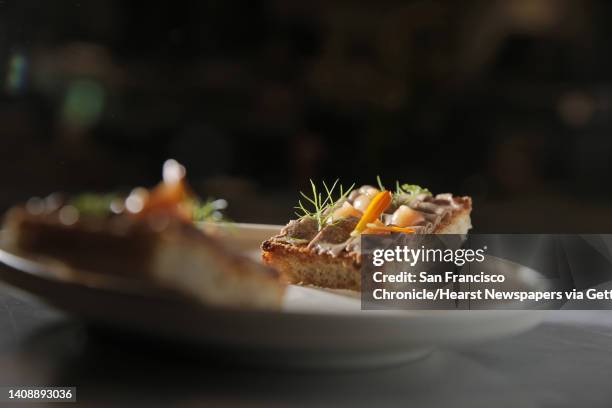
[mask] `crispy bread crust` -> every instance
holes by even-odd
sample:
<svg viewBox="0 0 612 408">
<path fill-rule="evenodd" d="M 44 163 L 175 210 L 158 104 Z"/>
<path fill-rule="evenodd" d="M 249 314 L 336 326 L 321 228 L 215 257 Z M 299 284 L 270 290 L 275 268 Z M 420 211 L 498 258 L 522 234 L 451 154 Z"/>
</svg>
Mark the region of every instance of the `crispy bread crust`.
<svg viewBox="0 0 612 408">
<path fill-rule="evenodd" d="M 328 254 L 320 254 L 304 246 L 297 246 L 273 240 L 264 241 L 262 246 L 263 252 L 262 258 L 265 263 L 277 269 L 288 283 L 295 283 L 320 286 L 330 288 L 339 288 L 357 290 L 361 288 L 360 273 L 360 260 L 358 255 L 345 252 L 336 257 Z"/>
</svg>

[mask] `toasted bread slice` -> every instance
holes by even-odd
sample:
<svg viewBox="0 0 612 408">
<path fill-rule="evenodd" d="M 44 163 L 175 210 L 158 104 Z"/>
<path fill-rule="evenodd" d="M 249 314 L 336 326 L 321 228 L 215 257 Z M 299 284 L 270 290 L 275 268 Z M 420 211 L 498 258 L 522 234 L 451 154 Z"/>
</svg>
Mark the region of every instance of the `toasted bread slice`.
<svg viewBox="0 0 612 408">
<path fill-rule="evenodd" d="M 195 298 L 205 304 L 214 306 L 237 307 L 280 308 L 284 289 L 276 271 L 242 256 L 221 241 L 180 220 L 171 218 L 148 218 L 135 219 L 125 215 L 100 218 L 82 218 L 77 221 L 72 217 L 67 223 L 60 211 L 34 215 L 19 206 L 8 212 L 4 224 L 3 244 L 26 254 L 42 255 L 59 260 L 76 270 L 119 275 L 132 279 L 145 279 Z"/>
<path fill-rule="evenodd" d="M 351 237 L 350 233 L 355 224 L 355 220 L 348 219 L 344 221 L 345 226 L 329 225 L 317 232 L 314 223 L 306 218 L 290 222 L 278 235 L 267 240 L 262 245 L 262 257 L 264 262 L 278 270 L 289 283 L 313 285 L 327 288 L 340 289 L 361 290 L 360 266 L 361 261 L 359 237 Z M 419 233 L 452 234 L 466 234 L 471 227 L 470 216 L 472 205 L 470 197 L 453 197 L 447 193 L 436 196 L 421 197 L 409 204 L 426 219 L 413 227 Z"/>
</svg>

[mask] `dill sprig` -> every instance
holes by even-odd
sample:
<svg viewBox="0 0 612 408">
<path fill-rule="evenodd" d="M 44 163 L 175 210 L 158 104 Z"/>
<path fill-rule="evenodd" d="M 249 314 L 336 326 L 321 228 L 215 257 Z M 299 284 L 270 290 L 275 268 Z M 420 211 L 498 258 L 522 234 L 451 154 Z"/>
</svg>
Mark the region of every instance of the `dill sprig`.
<svg viewBox="0 0 612 408">
<path fill-rule="evenodd" d="M 312 218 L 317 222 L 319 231 L 325 226 L 332 215 L 331 209 L 344 200 L 350 193 L 354 187 L 354 184 L 345 190 L 343 186 L 339 182 L 337 178 L 330 188 L 323 180 L 324 192 L 320 192 L 314 182 L 310 180 L 312 192 L 312 197 L 302 192 L 300 194 L 306 202 L 310 208 L 303 203 L 301 199 L 298 202 L 296 215 L 301 218 L 308 217 Z M 334 199 L 334 193 L 338 187 L 339 192 L 338 196 Z"/>
<path fill-rule="evenodd" d="M 380 191 L 386 191 L 386 189 L 383 184 L 381 180 L 381 179 L 380 175 L 377 175 L 376 178 L 378 186 Z"/>
</svg>

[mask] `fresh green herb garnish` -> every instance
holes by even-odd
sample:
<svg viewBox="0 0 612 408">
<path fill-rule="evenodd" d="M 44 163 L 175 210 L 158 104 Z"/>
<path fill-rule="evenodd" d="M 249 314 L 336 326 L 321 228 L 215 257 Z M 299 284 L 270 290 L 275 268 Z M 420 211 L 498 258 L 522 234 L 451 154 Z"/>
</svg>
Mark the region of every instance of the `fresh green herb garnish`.
<svg viewBox="0 0 612 408">
<path fill-rule="evenodd" d="M 417 185 L 411 184 L 404 184 L 400 185 L 399 181 L 396 181 L 396 189 L 395 193 L 399 195 L 400 194 L 406 194 L 415 195 L 424 193 L 431 195 L 431 192 L 426 188 L 421 187 Z M 376 178 L 378 186 L 380 191 L 385 191 L 386 189 L 379 175 L 377 175 Z"/>
<path fill-rule="evenodd" d="M 404 204 L 406 201 L 410 201 L 410 198 L 415 196 L 419 194 L 426 194 L 431 195 L 430 191 L 417 185 L 404 184 L 400 185 L 400 183 L 396 181 L 396 187 L 395 191 L 393 195 L 393 203 L 397 206 Z"/>
<path fill-rule="evenodd" d="M 386 189 L 383 184 L 379 175 L 377 175 L 376 178 L 378 186 L 380 191 L 385 191 Z"/>
<path fill-rule="evenodd" d="M 354 183 L 346 191 L 337 179 L 330 188 L 324 181 L 322 183 L 325 190 L 324 194 L 319 192 L 314 182 L 310 180 L 312 192 L 312 196 L 309 196 L 302 192 L 299 194 L 304 198 L 311 208 L 307 208 L 301 200 L 298 201 L 298 206 L 294 207 L 299 211 L 295 213 L 299 218 L 310 217 L 316 220 L 320 231 L 327 223 L 332 214 L 331 209 L 347 197 L 354 187 Z M 334 199 L 334 192 L 337 186 L 339 189 L 339 195 Z"/>
<path fill-rule="evenodd" d="M 402 184 L 400 185 L 399 181 L 396 181 L 396 188 L 393 194 L 393 203 L 396 205 L 400 205 L 402 201 L 404 201 L 406 195 L 414 196 L 420 194 L 427 194 L 431 195 L 430 191 L 417 185 L 407 184 Z M 385 191 L 386 189 L 381 180 L 381 176 L 377 175 L 376 179 L 380 191 Z"/>
<path fill-rule="evenodd" d="M 110 193 L 106 194 L 84 193 L 71 198 L 68 203 L 77 209 L 82 215 L 103 216 L 110 214 L 112 210 L 112 206 L 113 202 L 120 199 L 119 195 Z"/>
<path fill-rule="evenodd" d="M 193 220 L 196 222 L 200 222 L 204 221 L 209 222 L 216 222 L 227 221 L 222 212 L 222 210 L 226 209 L 228 204 L 226 200 L 222 199 L 209 199 L 202 203 L 197 201 L 193 203 Z"/>
<path fill-rule="evenodd" d="M 411 184 L 402 184 L 400 187 L 399 182 L 397 182 L 396 187 L 396 192 L 398 193 L 402 193 L 411 195 L 426 194 L 431 195 L 431 192 L 426 188 L 421 187 L 417 185 Z"/>
</svg>

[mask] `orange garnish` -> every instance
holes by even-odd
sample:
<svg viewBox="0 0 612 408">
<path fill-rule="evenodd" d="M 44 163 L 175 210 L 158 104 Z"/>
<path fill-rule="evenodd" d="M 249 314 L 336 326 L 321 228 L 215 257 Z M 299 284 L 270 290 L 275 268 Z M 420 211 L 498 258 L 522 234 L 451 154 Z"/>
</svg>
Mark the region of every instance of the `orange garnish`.
<svg viewBox="0 0 612 408">
<path fill-rule="evenodd" d="M 391 203 L 393 196 L 390 191 L 382 191 L 375 196 L 370 203 L 367 208 L 351 235 L 355 236 L 363 232 L 367 227 L 367 225 L 373 222 L 378 219 L 381 215 Z"/>
<path fill-rule="evenodd" d="M 145 214 L 159 212 L 178 216 L 182 218 L 191 219 L 191 204 L 189 200 L 190 195 L 185 182 L 182 180 L 180 182 L 173 184 L 162 182 L 157 185 L 150 193 L 147 200 L 145 202 L 141 213 Z"/>
<path fill-rule="evenodd" d="M 163 180 L 156 186 L 144 197 L 140 207 L 133 215 L 140 217 L 156 213 L 177 217 L 186 221 L 191 221 L 193 217 L 193 199 L 194 195 L 185 180 L 185 171 L 184 167 L 174 160 L 170 159 L 164 163 Z"/>
<path fill-rule="evenodd" d="M 373 224 L 368 224 L 366 230 L 363 231 L 364 234 L 373 233 L 389 232 L 410 233 L 414 233 L 415 231 L 414 229 L 406 227 L 390 226 L 381 226 Z"/>
</svg>

